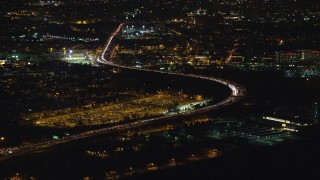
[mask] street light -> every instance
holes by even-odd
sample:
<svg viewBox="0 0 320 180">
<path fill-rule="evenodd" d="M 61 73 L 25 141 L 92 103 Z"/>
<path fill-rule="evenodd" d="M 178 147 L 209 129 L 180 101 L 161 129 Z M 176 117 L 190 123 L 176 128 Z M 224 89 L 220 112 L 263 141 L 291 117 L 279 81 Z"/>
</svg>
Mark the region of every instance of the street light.
<svg viewBox="0 0 320 180">
<path fill-rule="evenodd" d="M 1 144 L 0 145 L 2 145 L 5 139 L 5 137 L 1 137 L 0 140 L 1 138 L 1 143 L 0 141 Z"/>
</svg>

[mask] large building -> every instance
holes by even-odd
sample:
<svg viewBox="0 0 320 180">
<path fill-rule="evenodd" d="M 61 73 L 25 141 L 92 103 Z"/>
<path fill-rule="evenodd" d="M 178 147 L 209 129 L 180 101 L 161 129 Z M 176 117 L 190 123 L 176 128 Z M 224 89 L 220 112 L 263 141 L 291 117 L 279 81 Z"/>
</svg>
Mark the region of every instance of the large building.
<svg viewBox="0 0 320 180">
<path fill-rule="evenodd" d="M 295 61 L 312 60 L 320 60 L 320 53 L 319 51 L 305 50 L 296 50 L 298 51 L 293 51 L 287 52 L 289 51 L 284 51 L 276 52 L 276 59 L 278 62 L 281 61 Z"/>
</svg>

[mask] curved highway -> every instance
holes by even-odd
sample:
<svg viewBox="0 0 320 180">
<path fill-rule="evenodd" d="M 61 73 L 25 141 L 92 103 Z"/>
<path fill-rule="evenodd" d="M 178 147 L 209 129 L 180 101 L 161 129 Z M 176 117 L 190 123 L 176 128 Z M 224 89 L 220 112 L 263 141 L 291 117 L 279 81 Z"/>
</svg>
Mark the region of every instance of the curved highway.
<svg viewBox="0 0 320 180">
<path fill-rule="evenodd" d="M 117 125 L 100 129 L 88 131 L 78 134 L 63 137 L 57 140 L 51 140 L 43 142 L 31 144 L 22 145 L 13 147 L 6 147 L 0 149 L 0 161 L 8 159 L 29 153 L 36 152 L 42 149 L 49 148 L 54 146 L 72 141 L 89 137 L 101 134 L 134 128 L 148 124 L 152 122 L 162 120 L 189 115 L 191 114 L 200 113 L 219 108 L 230 105 L 234 103 L 239 101 L 245 94 L 245 89 L 240 85 L 234 82 L 219 78 L 192 74 L 187 74 L 175 72 L 166 72 L 148 69 L 137 68 L 133 67 L 118 65 L 105 58 L 107 52 L 110 52 L 110 48 L 112 44 L 113 40 L 119 33 L 125 23 L 121 23 L 111 35 L 108 39 L 107 44 L 102 54 L 101 59 L 97 59 L 99 63 L 115 67 L 136 70 L 140 71 L 160 73 L 193 78 L 196 78 L 219 83 L 224 85 L 228 87 L 231 91 L 230 95 L 224 100 L 213 105 L 210 105 L 196 110 L 184 112 L 179 114 L 169 115 L 132 122 L 120 125 Z M 111 52 L 110 57 L 111 57 L 113 52 Z"/>
<path fill-rule="evenodd" d="M 231 90 L 231 94 L 224 100 L 216 104 L 208 106 L 205 107 L 197 110 L 185 112 L 181 114 L 190 114 L 198 112 L 202 112 L 211 110 L 215 109 L 232 104 L 238 101 L 243 97 L 245 96 L 245 92 L 246 92 L 245 88 L 238 84 L 234 82 L 220 78 L 205 76 L 192 74 L 188 74 L 175 72 L 167 72 L 156 70 L 127 66 L 116 64 L 111 61 L 111 58 L 114 52 L 111 48 L 113 40 L 119 33 L 124 25 L 128 23 L 121 23 L 110 36 L 107 41 L 106 46 L 101 56 L 101 59 L 97 59 L 99 63 L 115 67 L 134 70 L 149 72 L 153 72 L 157 73 L 166 74 L 185 77 L 196 78 L 210 81 L 222 84 L 226 86 Z M 110 52 L 110 56 L 106 59 L 106 54 Z"/>
</svg>

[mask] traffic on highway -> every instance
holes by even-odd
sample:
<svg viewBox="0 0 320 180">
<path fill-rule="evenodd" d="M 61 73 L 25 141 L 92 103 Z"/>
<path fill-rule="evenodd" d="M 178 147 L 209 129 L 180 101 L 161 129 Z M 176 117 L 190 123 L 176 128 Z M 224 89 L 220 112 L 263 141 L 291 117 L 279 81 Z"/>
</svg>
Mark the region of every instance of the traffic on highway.
<svg viewBox="0 0 320 180">
<path fill-rule="evenodd" d="M 114 52 L 111 47 L 114 39 L 119 33 L 124 25 L 128 23 L 121 23 L 109 37 L 101 57 L 97 59 L 98 65 L 106 65 L 114 67 L 134 70 L 148 72 L 158 73 L 172 75 L 176 76 L 200 79 L 218 83 L 222 84 L 228 87 L 231 91 L 230 95 L 222 101 L 215 104 L 202 107 L 201 108 L 188 111 L 184 111 L 178 114 L 167 114 L 163 116 L 159 117 L 142 120 L 137 121 L 94 130 L 92 130 L 77 134 L 65 136 L 60 138 L 38 143 L 17 146 L 15 147 L 7 147 L 0 149 L 0 161 L 21 155 L 41 149 L 51 147 L 60 144 L 101 134 L 119 131 L 134 128 L 148 124 L 152 122 L 163 120 L 171 119 L 175 117 L 181 117 L 193 114 L 206 112 L 223 107 L 228 106 L 239 101 L 240 99 L 244 97 L 246 92 L 245 88 L 238 84 L 237 83 L 220 78 L 203 76 L 201 75 L 180 73 L 178 72 L 171 72 L 154 70 L 150 69 L 119 65 L 111 61 L 111 57 Z"/>
</svg>

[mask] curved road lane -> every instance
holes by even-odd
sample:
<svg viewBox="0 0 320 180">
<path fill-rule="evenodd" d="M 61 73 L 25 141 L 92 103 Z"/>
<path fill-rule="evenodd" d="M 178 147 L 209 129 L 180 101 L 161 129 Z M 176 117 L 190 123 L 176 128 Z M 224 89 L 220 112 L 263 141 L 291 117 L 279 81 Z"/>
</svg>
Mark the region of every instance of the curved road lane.
<svg viewBox="0 0 320 180">
<path fill-rule="evenodd" d="M 196 110 L 185 112 L 178 114 L 170 115 L 159 117 L 142 120 L 137 121 L 120 125 L 117 125 L 100 129 L 88 131 L 78 134 L 63 137 L 58 140 L 52 140 L 39 143 L 24 145 L 13 147 L 6 147 L 0 149 L 0 161 L 6 160 L 15 157 L 29 153 L 35 152 L 43 149 L 52 147 L 61 144 L 80 139 L 86 138 L 97 135 L 102 134 L 135 128 L 141 126 L 157 121 L 170 119 L 176 117 L 181 117 L 186 116 L 197 113 L 201 113 L 227 106 L 237 102 L 245 96 L 245 88 L 238 84 L 237 83 L 220 78 L 191 74 L 180 73 L 176 72 L 166 72 L 148 69 L 138 68 L 128 66 L 124 66 L 116 64 L 110 61 L 112 54 L 110 47 L 111 47 L 113 40 L 119 33 L 125 23 L 121 23 L 109 37 L 105 48 L 101 56 L 97 61 L 102 64 L 120 68 L 129 69 L 133 70 L 166 74 L 177 76 L 181 76 L 185 77 L 201 79 L 222 84 L 228 87 L 231 91 L 230 95 L 224 100 L 213 105 L 210 105 Z M 105 58 L 107 52 L 111 53 L 108 59 Z"/>
</svg>

